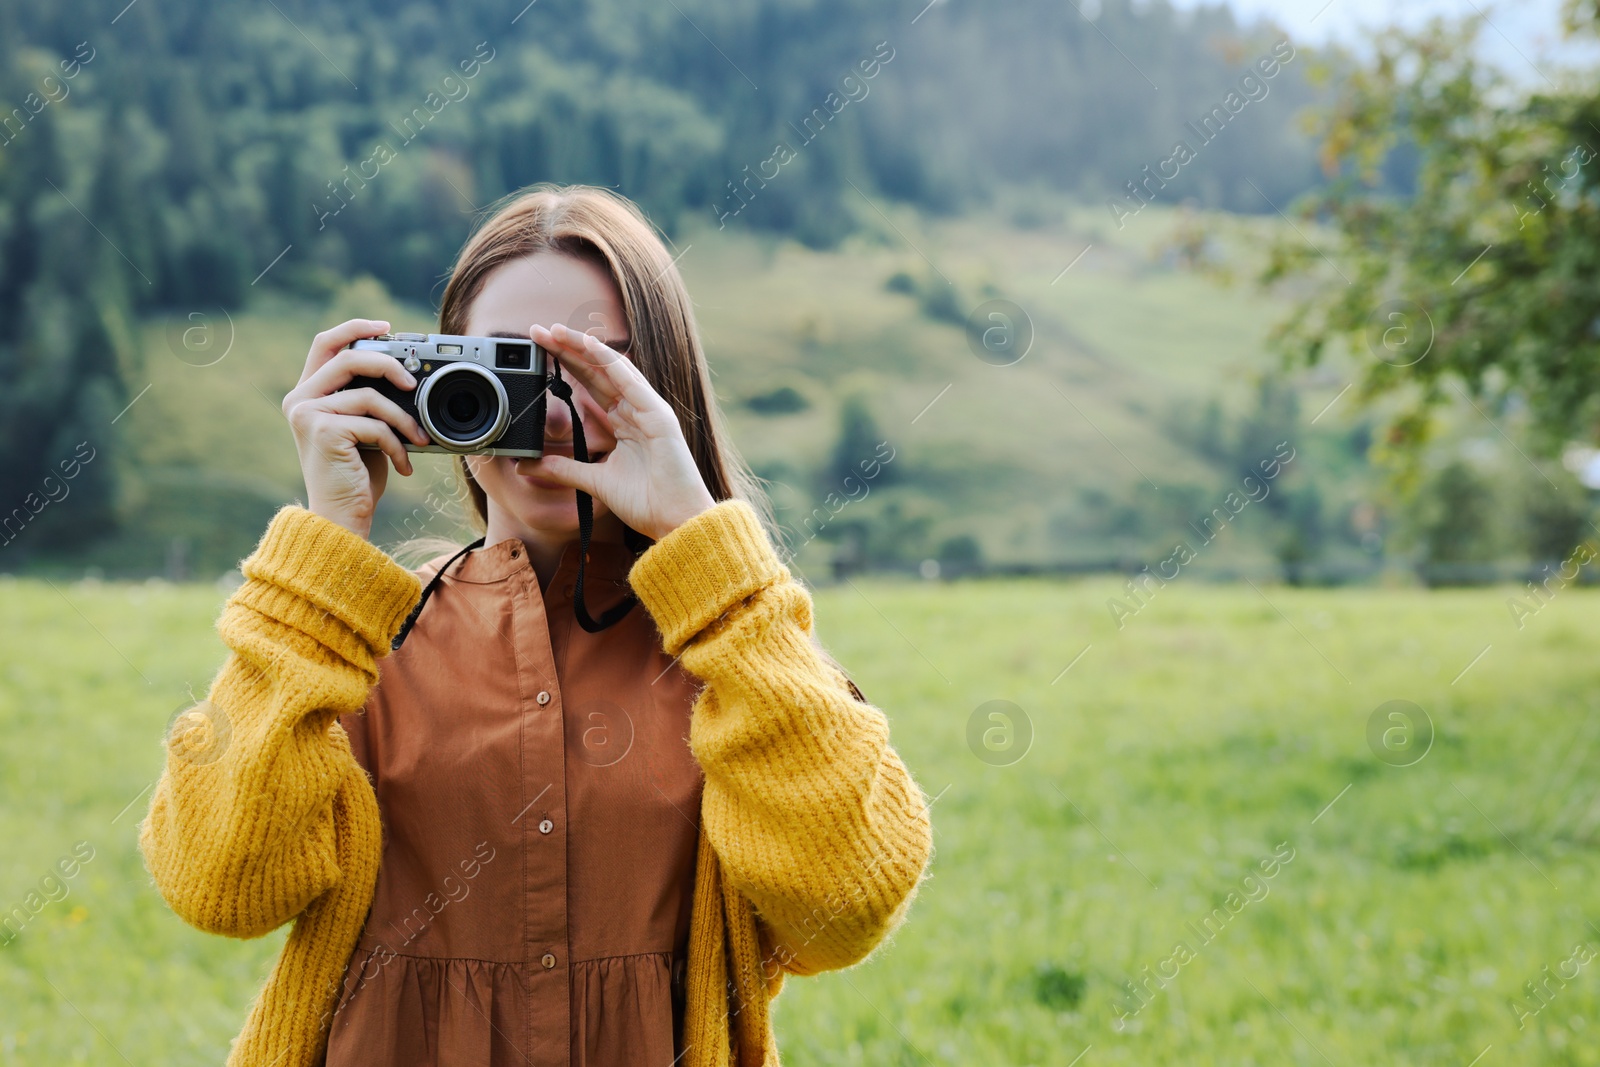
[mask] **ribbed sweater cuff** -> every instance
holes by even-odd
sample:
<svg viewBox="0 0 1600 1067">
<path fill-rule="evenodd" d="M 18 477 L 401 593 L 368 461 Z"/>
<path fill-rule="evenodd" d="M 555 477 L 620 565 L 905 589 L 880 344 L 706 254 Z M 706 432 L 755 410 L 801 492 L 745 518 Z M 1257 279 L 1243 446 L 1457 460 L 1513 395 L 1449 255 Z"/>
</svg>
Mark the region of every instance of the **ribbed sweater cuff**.
<svg viewBox="0 0 1600 1067">
<path fill-rule="evenodd" d="M 260 579 L 307 601 L 341 622 L 365 641 L 377 656 L 387 655 L 394 635 L 421 595 L 421 581 L 379 548 L 340 525 L 297 505 L 286 505 L 277 512 L 253 553 L 240 564 L 245 579 Z"/>
<path fill-rule="evenodd" d="M 743 500 L 729 499 L 718 503 L 673 530 L 643 553 L 630 569 L 629 582 L 662 633 L 664 650 L 674 655 L 712 621 L 745 598 L 790 574 L 778 557 L 753 507 Z"/>
</svg>

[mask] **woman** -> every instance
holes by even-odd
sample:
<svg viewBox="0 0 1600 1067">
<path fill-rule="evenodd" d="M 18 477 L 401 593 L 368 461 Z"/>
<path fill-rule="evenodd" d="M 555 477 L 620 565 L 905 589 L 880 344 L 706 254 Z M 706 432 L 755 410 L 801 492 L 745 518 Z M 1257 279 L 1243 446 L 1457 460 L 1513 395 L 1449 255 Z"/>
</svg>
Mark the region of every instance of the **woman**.
<svg viewBox="0 0 1600 1067">
<path fill-rule="evenodd" d="M 600 188 L 542 186 L 510 199 L 464 245 L 439 310 L 441 333 L 530 337 L 554 356 L 573 405 L 549 401 L 543 459 L 474 455 L 457 460 L 481 540 L 410 572 L 367 540 L 389 467 L 413 473 L 402 439 L 426 443 L 421 426 L 373 388 L 340 389 L 360 375 L 416 387 L 397 360 L 346 346 L 390 324 L 356 319 L 317 335 L 298 386 L 284 399 L 307 485 L 307 505 L 284 507 L 272 520 L 217 624 L 231 652 L 203 703 L 178 720 L 140 842 L 161 894 L 185 921 L 211 932 L 249 938 L 295 923 L 231 1053 L 229 1065 L 380 1064 L 777 1064 L 768 1006 L 785 977 L 849 966 L 865 957 L 903 918 L 931 854 L 927 805 L 888 741 L 887 722 L 815 641 L 810 596 L 777 558 L 761 518 L 759 489 L 724 438 L 687 292 L 666 248 L 634 205 Z M 592 498 L 594 543 L 580 561 L 578 499 Z"/>
</svg>

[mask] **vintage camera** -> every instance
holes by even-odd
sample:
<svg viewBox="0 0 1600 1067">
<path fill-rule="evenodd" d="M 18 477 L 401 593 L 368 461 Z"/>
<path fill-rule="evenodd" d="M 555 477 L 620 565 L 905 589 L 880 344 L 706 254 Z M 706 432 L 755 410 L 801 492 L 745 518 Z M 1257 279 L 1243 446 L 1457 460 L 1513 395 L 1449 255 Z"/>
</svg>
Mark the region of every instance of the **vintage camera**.
<svg viewBox="0 0 1600 1067">
<path fill-rule="evenodd" d="M 467 453 L 539 458 L 543 451 L 549 358 L 544 349 L 527 339 L 408 333 L 396 333 L 356 341 L 351 348 L 385 353 L 398 360 L 418 380 L 416 390 L 406 390 L 383 378 L 355 377 L 344 389 L 369 387 L 392 400 L 418 420 L 433 443 L 420 447 L 401 437 L 407 452 Z"/>
</svg>

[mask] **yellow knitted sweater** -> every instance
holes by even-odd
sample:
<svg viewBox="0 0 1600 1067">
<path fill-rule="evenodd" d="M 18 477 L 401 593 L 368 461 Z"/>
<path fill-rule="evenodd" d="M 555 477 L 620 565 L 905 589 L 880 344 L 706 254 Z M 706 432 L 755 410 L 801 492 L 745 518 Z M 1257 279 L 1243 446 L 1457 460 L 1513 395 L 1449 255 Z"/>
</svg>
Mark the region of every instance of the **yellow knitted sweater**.
<svg viewBox="0 0 1600 1067">
<path fill-rule="evenodd" d="M 634 563 L 628 580 L 658 626 L 665 650 L 705 684 L 693 708 L 689 744 L 706 777 L 691 927 L 684 1064 L 694 1067 L 772 1067 L 779 1062 L 768 1007 L 785 977 L 845 967 L 862 960 L 903 918 L 931 857 L 931 826 L 924 797 L 889 743 L 887 720 L 822 653 L 813 636 L 812 600 L 777 557 L 751 506 L 729 499 L 666 534 Z M 169 735 L 167 761 L 139 835 L 146 864 L 166 902 L 187 922 L 209 932 L 249 939 L 294 921 L 287 941 L 228 1058 L 229 1067 L 307 1067 L 324 1059 L 328 1020 L 371 903 L 383 847 L 377 799 L 336 718 L 361 708 L 378 677 L 377 662 L 420 596 L 419 579 L 369 542 L 300 506 L 279 511 L 242 569 L 246 581 L 227 601 L 216 625 L 230 652 L 203 702 L 180 718 Z"/>
</svg>

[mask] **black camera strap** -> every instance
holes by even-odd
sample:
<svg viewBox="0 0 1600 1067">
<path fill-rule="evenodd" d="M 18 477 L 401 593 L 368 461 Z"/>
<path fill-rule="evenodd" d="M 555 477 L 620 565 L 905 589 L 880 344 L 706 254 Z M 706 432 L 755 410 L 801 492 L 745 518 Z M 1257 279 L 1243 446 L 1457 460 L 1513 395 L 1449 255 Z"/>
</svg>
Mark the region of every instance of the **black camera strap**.
<svg viewBox="0 0 1600 1067">
<path fill-rule="evenodd" d="M 574 591 L 574 612 L 579 623 L 587 632 L 596 633 L 610 627 L 627 615 L 639 600 L 630 588 L 623 600 L 601 614 L 598 621 L 586 609 L 584 594 L 585 566 L 592 537 L 593 509 L 591 496 L 582 490 L 576 490 L 579 516 L 580 552 Z M 446 571 L 469 552 L 484 545 L 487 537 L 480 537 L 460 550 L 440 567 L 425 586 L 420 598 L 391 643 L 391 651 L 397 651 L 402 645 Z M 573 400 L 571 385 L 561 376 L 558 364 L 552 358 L 548 389 L 568 406 L 573 424 L 574 458 L 579 462 L 590 462 L 582 423 Z M 637 555 L 650 545 L 650 540 L 630 527 L 624 526 L 624 538 L 630 549 Z"/>
<path fill-rule="evenodd" d="M 591 617 L 585 605 L 584 588 L 585 567 L 592 535 L 593 511 L 591 496 L 579 488 L 576 492 L 579 517 L 580 553 L 574 592 L 574 609 L 579 624 L 589 633 L 599 632 L 613 625 L 629 613 L 638 601 L 631 587 L 622 601 L 602 613 L 598 621 Z M 549 391 L 567 405 L 571 414 L 573 430 L 574 459 L 583 463 L 590 463 L 583 425 L 574 402 L 571 385 L 562 377 L 558 363 L 552 358 L 550 362 Z M 626 526 L 625 535 L 629 545 L 636 553 L 641 547 L 640 542 L 649 540 Z"/>
<path fill-rule="evenodd" d="M 415 624 L 429 598 L 437 587 L 446 570 L 469 552 L 484 545 L 487 537 L 480 537 L 460 550 L 440 567 L 425 586 L 418 602 L 404 622 L 391 643 L 391 651 L 398 651 Z"/>
</svg>

